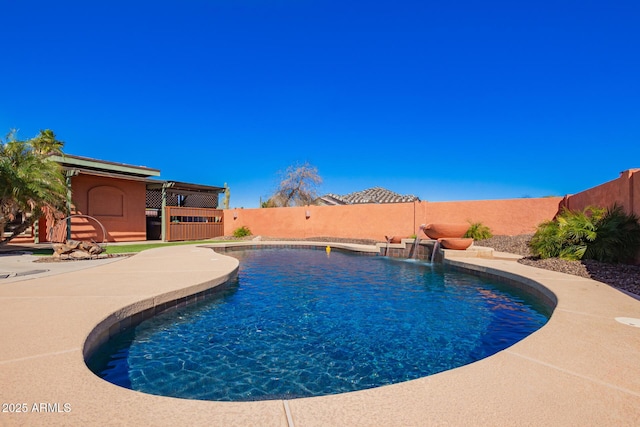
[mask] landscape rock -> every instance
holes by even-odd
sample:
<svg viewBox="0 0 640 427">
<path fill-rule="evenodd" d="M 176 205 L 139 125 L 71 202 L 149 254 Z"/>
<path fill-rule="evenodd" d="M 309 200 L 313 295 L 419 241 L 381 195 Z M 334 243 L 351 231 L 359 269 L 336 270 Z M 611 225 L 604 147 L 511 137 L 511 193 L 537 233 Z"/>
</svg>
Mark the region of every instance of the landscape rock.
<svg viewBox="0 0 640 427">
<path fill-rule="evenodd" d="M 100 245 L 90 242 L 84 242 L 73 240 L 67 240 L 66 242 L 53 244 L 53 248 L 54 252 L 52 256 L 55 258 L 60 258 L 65 257 L 75 259 L 89 259 L 102 253 L 105 250 Z"/>
</svg>

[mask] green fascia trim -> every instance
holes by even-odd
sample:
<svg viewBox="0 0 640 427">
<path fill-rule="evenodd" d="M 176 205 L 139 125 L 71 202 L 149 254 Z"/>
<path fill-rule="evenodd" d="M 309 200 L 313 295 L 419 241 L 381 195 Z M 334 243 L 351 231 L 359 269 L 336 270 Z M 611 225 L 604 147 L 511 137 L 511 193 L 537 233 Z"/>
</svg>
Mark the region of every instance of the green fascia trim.
<svg viewBox="0 0 640 427">
<path fill-rule="evenodd" d="M 125 164 L 102 161 L 98 160 L 67 155 L 62 156 L 52 155 L 50 159 L 64 166 L 73 166 L 112 172 L 136 175 L 145 177 L 154 176 L 160 176 L 160 170 L 139 166 L 134 166 Z"/>
</svg>

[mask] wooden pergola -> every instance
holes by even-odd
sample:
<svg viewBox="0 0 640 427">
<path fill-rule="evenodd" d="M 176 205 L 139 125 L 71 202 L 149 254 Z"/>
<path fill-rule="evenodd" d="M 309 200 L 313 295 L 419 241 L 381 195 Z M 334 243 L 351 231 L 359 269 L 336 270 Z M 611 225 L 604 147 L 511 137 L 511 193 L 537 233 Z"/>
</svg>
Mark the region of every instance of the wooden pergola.
<svg viewBox="0 0 640 427">
<path fill-rule="evenodd" d="M 146 210 L 148 221 L 148 231 L 150 228 L 149 223 L 159 223 L 160 229 L 160 239 L 164 241 L 175 241 L 198 240 L 213 238 L 224 234 L 224 220 L 223 211 L 218 208 L 218 196 L 226 190 L 222 187 L 218 187 L 173 181 L 164 181 L 148 180 L 147 185 Z"/>
</svg>

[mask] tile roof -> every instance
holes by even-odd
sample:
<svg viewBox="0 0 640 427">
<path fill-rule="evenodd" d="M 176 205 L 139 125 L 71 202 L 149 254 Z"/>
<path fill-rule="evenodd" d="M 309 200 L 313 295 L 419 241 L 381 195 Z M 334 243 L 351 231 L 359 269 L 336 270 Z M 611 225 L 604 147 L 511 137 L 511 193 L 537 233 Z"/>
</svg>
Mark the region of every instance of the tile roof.
<svg viewBox="0 0 640 427">
<path fill-rule="evenodd" d="M 418 201 L 420 200 L 417 196 L 411 195 L 401 195 L 386 189 L 379 187 L 374 187 L 366 190 L 351 193 L 343 196 L 330 193 L 320 197 L 318 200 L 318 204 L 327 205 L 340 205 L 353 204 L 376 203 L 398 203 Z"/>
</svg>

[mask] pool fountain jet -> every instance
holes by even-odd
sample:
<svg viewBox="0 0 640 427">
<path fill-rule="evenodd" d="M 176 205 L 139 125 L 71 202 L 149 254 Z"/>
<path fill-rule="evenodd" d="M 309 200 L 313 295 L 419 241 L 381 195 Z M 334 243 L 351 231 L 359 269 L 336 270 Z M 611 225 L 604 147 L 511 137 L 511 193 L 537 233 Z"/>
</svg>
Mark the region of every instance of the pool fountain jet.
<svg viewBox="0 0 640 427">
<path fill-rule="evenodd" d="M 417 259 L 418 248 L 420 240 L 419 234 L 423 231 L 426 226 L 425 224 L 421 224 L 416 234 L 416 239 L 415 237 L 413 248 L 413 252 L 412 257 L 410 254 L 410 258 Z"/>
<path fill-rule="evenodd" d="M 385 252 L 385 256 L 388 256 L 389 249 L 389 245 L 391 241 L 394 237 L 395 236 L 389 236 L 385 235 L 385 238 L 387 243 Z"/>
<path fill-rule="evenodd" d="M 440 245 L 440 241 L 436 240 L 433 246 L 433 247 L 430 260 L 431 264 L 433 264 L 435 260 L 435 257 Z"/>
</svg>

